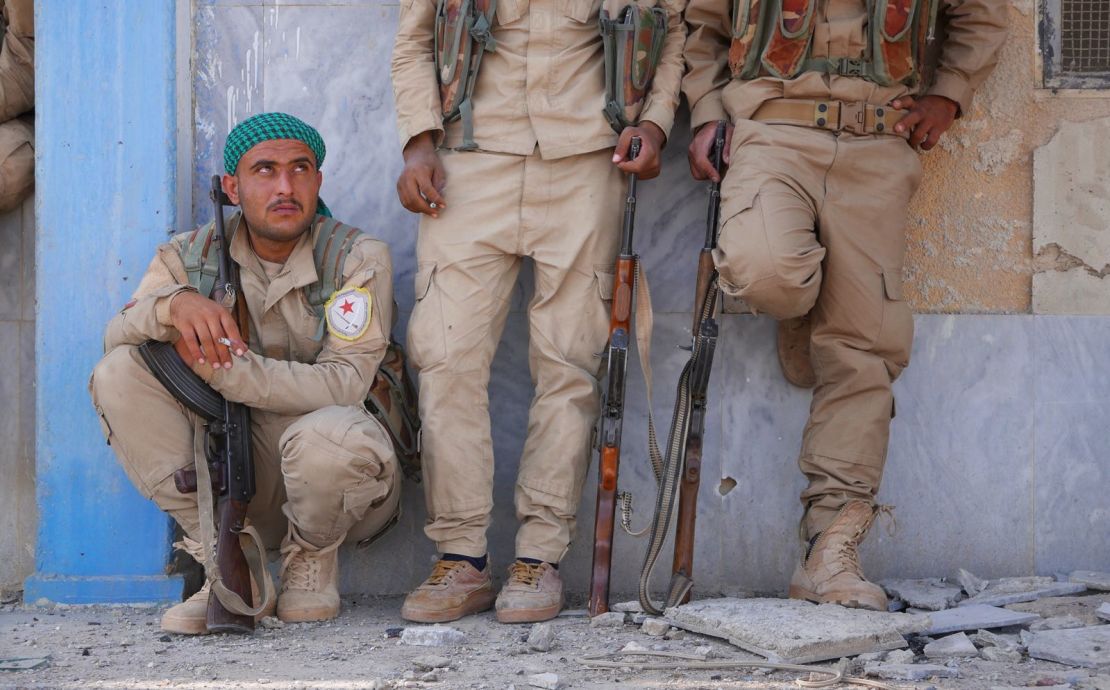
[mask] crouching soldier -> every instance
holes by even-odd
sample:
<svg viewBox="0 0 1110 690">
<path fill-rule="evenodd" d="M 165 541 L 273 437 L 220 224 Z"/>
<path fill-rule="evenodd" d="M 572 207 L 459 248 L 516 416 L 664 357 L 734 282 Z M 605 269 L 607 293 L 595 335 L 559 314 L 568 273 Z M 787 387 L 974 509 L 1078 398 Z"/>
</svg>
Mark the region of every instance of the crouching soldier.
<svg viewBox="0 0 1110 690">
<path fill-rule="evenodd" d="M 720 242 L 714 256 L 723 291 L 780 320 L 779 354 L 788 381 L 815 389 L 798 462 L 809 483 L 802 495 L 805 548 L 789 587 L 790 597 L 881 610 L 888 608 L 884 591 L 863 576 L 856 549 L 878 513 L 874 501 L 883 471 L 894 404 L 891 385 L 909 361 L 913 329 L 911 310 L 901 295 L 907 207 L 923 173 L 916 148 L 931 150 L 957 117 L 969 112 L 973 92 L 992 71 L 1006 33 L 1007 2 L 980 0 L 690 0 L 686 15 L 689 31 L 685 52 L 688 70 L 683 83 L 696 133 L 688 152 L 694 178 L 718 177 L 708 157 L 718 120 L 728 121 L 731 146 L 722 187 Z M 939 12 L 948 23 L 934 80 L 925 70 Z"/>
<path fill-rule="evenodd" d="M 173 342 L 178 353 L 208 385 L 227 400 L 249 406 L 256 490 L 246 516 L 267 548 L 279 547 L 283 556 L 275 614 L 285 622 L 325 620 L 338 616 L 337 549 L 343 543 L 370 540 L 394 522 L 400 502 L 400 475 L 391 437 L 363 405 L 388 347 L 392 313 L 391 262 L 387 246 L 356 229 L 334 221 L 318 196 L 326 146 L 317 131 L 298 119 L 282 113 L 263 113 L 244 120 L 230 132 L 224 152 L 223 192 L 241 209 L 226 222 L 230 259 L 237 264 L 249 322 L 245 338 L 225 308 L 208 297 L 213 288 L 212 225 L 176 236 L 159 248 L 131 301 L 108 323 L 104 356 L 95 368 L 89 388 L 108 441 L 134 485 L 179 523 L 186 537 L 176 545 L 200 560 L 203 553 L 198 493 L 183 493 L 175 485 L 175 473 L 194 467 L 195 432 L 202 420 L 164 388 L 145 363 L 139 346 L 148 341 Z M 162 628 L 170 633 L 205 633 L 210 581 L 197 594 L 164 612 Z"/>
</svg>

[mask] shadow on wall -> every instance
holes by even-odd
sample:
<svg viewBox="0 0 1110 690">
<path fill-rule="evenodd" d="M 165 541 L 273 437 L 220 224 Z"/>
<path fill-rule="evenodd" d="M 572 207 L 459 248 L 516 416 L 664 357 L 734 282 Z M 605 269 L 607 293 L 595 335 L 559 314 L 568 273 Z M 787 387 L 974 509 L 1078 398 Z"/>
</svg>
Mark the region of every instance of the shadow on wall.
<svg viewBox="0 0 1110 690">
<path fill-rule="evenodd" d="M 3 37 L 0 47 L 0 213 L 15 209 L 32 193 L 34 184 L 34 12 L 33 0 L 4 0 L 2 9 Z"/>
</svg>

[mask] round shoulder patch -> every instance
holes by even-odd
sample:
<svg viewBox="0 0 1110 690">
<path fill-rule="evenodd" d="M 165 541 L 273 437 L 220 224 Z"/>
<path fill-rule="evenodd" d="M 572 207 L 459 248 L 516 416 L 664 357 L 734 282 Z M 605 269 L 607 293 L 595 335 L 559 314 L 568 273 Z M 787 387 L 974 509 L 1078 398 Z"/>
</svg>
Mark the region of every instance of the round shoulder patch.
<svg viewBox="0 0 1110 690">
<path fill-rule="evenodd" d="M 328 330 L 332 335 L 343 340 L 352 341 L 357 339 L 364 334 L 370 322 L 372 315 L 372 301 L 369 291 L 361 287 L 341 290 L 334 293 L 325 305 L 325 318 Z"/>
</svg>

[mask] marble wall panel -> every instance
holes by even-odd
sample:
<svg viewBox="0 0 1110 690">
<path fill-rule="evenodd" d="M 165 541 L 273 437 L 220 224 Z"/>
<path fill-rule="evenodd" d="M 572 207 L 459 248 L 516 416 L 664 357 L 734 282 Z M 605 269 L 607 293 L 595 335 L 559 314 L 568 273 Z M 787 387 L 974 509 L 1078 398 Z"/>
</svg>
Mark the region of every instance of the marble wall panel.
<svg viewBox="0 0 1110 690">
<path fill-rule="evenodd" d="M 24 256 L 22 249 L 23 227 L 21 209 L 16 209 L 0 215 L 0 320 L 17 320 L 21 318 L 23 309 L 22 296 L 24 285 L 24 278 L 22 267 Z"/>
</svg>

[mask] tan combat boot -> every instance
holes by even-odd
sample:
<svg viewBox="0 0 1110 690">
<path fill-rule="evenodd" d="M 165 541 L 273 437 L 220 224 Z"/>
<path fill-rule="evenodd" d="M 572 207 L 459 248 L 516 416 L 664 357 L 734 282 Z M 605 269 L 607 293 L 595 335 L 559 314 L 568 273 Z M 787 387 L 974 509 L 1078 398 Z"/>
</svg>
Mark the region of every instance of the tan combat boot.
<svg viewBox="0 0 1110 690">
<path fill-rule="evenodd" d="M 803 388 L 813 388 L 816 383 L 816 377 L 811 360 L 811 341 L 812 325 L 811 318 L 809 314 L 802 317 L 778 321 L 777 340 L 777 353 L 783 375 L 793 385 Z"/>
<path fill-rule="evenodd" d="M 833 603 L 848 607 L 884 611 L 888 611 L 888 600 L 882 588 L 866 580 L 859 564 L 858 547 L 875 518 L 879 509 L 864 501 L 852 501 L 843 506 L 828 528 L 821 532 L 795 571 L 789 586 L 789 597 L 820 603 Z"/>
<path fill-rule="evenodd" d="M 436 563 L 430 576 L 405 598 L 401 611 L 401 618 L 410 621 L 424 623 L 436 623 L 454 621 L 464 616 L 488 610 L 494 601 L 489 563 L 481 572 L 465 561 L 451 561 L 440 559 Z"/>
<path fill-rule="evenodd" d="M 281 586 L 277 601 L 277 617 L 284 622 L 307 622 L 329 620 L 337 617 L 340 610 L 340 598 L 338 592 L 338 548 L 343 543 L 344 537 L 325 547 L 316 547 L 301 538 L 292 522 L 281 546 L 281 552 L 284 556 L 279 575 Z"/>
<path fill-rule="evenodd" d="M 161 622 L 161 629 L 166 632 L 189 635 L 207 634 L 207 612 L 209 596 L 211 589 L 210 583 L 206 578 L 203 587 L 183 602 L 169 608 L 163 615 Z M 185 536 L 182 541 L 176 542 L 174 546 L 186 552 L 199 563 L 203 563 L 203 551 L 200 543 Z M 256 622 L 263 617 L 273 615 L 274 608 L 272 602 L 269 608 L 256 616 Z M 257 603 L 260 593 L 252 579 L 252 593 Z"/>
<path fill-rule="evenodd" d="M 510 567 L 509 578 L 496 599 L 496 615 L 499 622 L 506 623 L 519 623 L 545 621 L 555 617 L 563 607 L 563 585 L 557 569 L 545 562 L 535 564 L 527 563 L 517 560 Z"/>
</svg>

